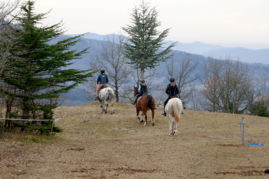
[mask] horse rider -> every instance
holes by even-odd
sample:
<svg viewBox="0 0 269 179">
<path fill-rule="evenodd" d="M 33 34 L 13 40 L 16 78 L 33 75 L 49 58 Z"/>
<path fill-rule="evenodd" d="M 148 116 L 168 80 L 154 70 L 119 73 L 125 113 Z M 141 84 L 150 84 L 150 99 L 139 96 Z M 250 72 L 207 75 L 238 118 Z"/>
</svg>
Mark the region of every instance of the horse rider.
<svg viewBox="0 0 269 179">
<path fill-rule="evenodd" d="M 168 85 L 166 89 L 166 91 L 165 91 L 168 96 L 169 97 L 165 100 L 164 105 L 164 113 L 163 111 L 162 115 L 166 116 L 165 107 L 169 100 L 170 99 L 173 97 L 177 97 L 178 93 L 179 95 L 179 90 L 176 84 L 175 85 L 175 80 L 172 76 L 170 79 L 170 83 Z"/>
<path fill-rule="evenodd" d="M 147 85 L 145 81 L 146 80 L 140 80 L 140 84 L 138 90 L 138 95 L 137 93 L 136 98 L 133 104 L 136 104 L 139 97 L 140 97 L 144 94 L 147 94 L 148 89 L 147 91 Z"/>
<path fill-rule="evenodd" d="M 97 78 L 96 87 L 96 99 L 99 100 L 99 93 L 100 89 L 109 86 L 107 85 L 109 81 L 108 78 L 107 74 L 105 74 L 105 70 L 102 69 L 100 72 L 100 73 Z"/>
</svg>

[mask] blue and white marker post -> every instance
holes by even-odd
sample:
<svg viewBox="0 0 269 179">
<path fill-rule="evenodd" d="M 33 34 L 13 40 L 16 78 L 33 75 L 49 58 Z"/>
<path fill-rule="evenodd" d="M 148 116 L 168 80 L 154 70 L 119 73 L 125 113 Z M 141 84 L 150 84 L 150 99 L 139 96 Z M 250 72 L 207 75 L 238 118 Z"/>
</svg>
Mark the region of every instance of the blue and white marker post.
<svg viewBox="0 0 269 179">
<path fill-rule="evenodd" d="M 264 146 L 264 144 L 256 143 L 249 143 L 245 141 L 244 136 L 244 131 L 245 133 L 244 128 L 244 123 L 245 125 L 244 117 L 242 117 L 240 123 L 240 134 L 242 142 L 244 145 L 260 146 Z"/>
<path fill-rule="evenodd" d="M 242 117 L 240 123 L 240 132 L 241 140 L 243 144 L 247 145 L 247 143 L 244 139 L 244 117 Z"/>
</svg>

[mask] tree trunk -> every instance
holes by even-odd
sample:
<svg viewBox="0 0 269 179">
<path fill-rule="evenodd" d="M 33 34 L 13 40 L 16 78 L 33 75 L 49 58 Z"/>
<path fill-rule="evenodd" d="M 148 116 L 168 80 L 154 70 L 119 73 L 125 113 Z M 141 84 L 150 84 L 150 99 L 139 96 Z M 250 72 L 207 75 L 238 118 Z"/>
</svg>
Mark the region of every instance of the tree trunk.
<svg viewBox="0 0 269 179">
<path fill-rule="evenodd" d="M 144 77 L 145 69 L 143 68 L 141 68 L 140 75 L 140 80 L 145 80 Z"/>
<path fill-rule="evenodd" d="M 118 89 L 119 91 L 118 82 L 116 79 L 115 81 L 115 92 L 116 102 L 119 102 L 119 92 Z"/>
<path fill-rule="evenodd" d="M 30 111 L 28 107 L 29 105 L 30 100 L 29 102 L 29 100 L 24 98 L 23 101 L 22 106 L 23 104 L 23 111 L 22 118 L 25 119 L 29 119 L 30 115 Z"/>
<path fill-rule="evenodd" d="M 10 118 L 12 108 L 13 98 L 9 97 L 8 98 L 6 101 L 6 118 Z M 5 128 L 7 128 L 11 127 L 11 121 L 9 120 L 5 120 L 5 125 L 4 123 Z"/>
<path fill-rule="evenodd" d="M 6 101 L 6 118 L 10 118 L 11 109 L 13 101 L 13 99 L 9 97 L 8 98 Z"/>
</svg>

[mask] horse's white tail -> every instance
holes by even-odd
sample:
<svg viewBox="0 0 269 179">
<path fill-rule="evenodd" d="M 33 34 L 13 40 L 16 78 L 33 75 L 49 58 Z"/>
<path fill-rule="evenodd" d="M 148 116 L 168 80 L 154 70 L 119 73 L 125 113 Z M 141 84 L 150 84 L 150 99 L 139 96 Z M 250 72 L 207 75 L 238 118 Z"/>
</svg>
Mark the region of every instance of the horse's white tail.
<svg viewBox="0 0 269 179">
<path fill-rule="evenodd" d="M 178 104 L 176 103 L 174 103 L 172 104 L 173 108 L 173 112 L 176 122 L 179 122 L 180 119 L 179 116 Z"/>
</svg>

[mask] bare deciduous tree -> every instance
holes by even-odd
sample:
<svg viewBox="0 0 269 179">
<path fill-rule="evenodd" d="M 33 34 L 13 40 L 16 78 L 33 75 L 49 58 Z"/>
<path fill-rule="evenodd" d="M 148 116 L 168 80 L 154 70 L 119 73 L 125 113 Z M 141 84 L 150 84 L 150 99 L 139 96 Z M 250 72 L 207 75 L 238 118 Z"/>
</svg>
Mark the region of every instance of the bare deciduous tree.
<svg viewBox="0 0 269 179">
<path fill-rule="evenodd" d="M 179 90 L 179 96 L 183 101 L 187 100 L 191 93 L 191 88 L 187 89 L 190 85 L 192 83 L 199 78 L 198 77 L 198 76 L 194 74 L 193 74 L 195 69 L 197 65 L 198 64 L 193 62 L 189 59 L 187 58 L 179 62 L 179 64 L 177 64 L 175 63 L 175 59 L 172 59 L 172 61 L 166 63 L 166 66 L 169 78 L 170 77 L 174 77 Z"/>
<path fill-rule="evenodd" d="M 208 101 L 208 110 L 212 111 L 214 112 L 219 110 L 220 106 L 220 84 L 219 86 L 222 65 L 221 61 L 216 60 L 212 59 L 209 59 L 209 61 L 206 67 L 205 66 L 206 79 L 204 83 L 205 88 L 202 92 L 202 93 Z"/>
<path fill-rule="evenodd" d="M 14 43 L 14 42 L 7 38 L 6 37 L 8 34 L 9 36 L 11 35 L 9 32 L 8 26 L 12 23 L 16 16 L 19 12 L 18 10 L 20 5 L 21 0 L 17 0 L 12 3 L 9 0 L 8 2 L 0 1 L 0 74 L 1 74 L 5 65 L 11 44 Z"/>
<path fill-rule="evenodd" d="M 8 24 L 11 23 L 15 16 L 14 16 L 17 10 L 20 5 L 21 0 L 17 0 L 13 2 L 9 1 L 0 1 L 0 18 L 2 22 L 1 23 L 1 24 L 6 23 Z"/>
<path fill-rule="evenodd" d="M 214 111 L 231 112 L 236 113 L 240 113 L 247 109 L 253 101 L 254 95 L 253 87 L 248 73 L 248 69 L 247 65 L 245 65 L 238 61 L 234 61 L 228 60 L 223 61 L 211 59 L 209 60 L 207 70 L 206 69 L 207 77 L 205 83 L 205 88 L 203 94 L 208 101 L 209 106 L 209 110 Z"/>
<path fill-rule="evenodd" d="M 124 84 L 123 87 L 121 91 L 120 97 L 124 99 L 124 102 L 133 103 L 134 99 L 134 94 L 133 96 L 134 88 L 132 87 L 140 85 L 139 84 L 140 76 L 139 69 L 134 69 L 129 66 L 128 67 L 128 75 L 129 83 Z M 153 70 L 149 70 L 144 74 L 144 78 L 146 82 L 148 90 L 148 94 L 149 93 L 154 90 L 151 89 L 156 89 L 160 88 L 155 85 L 157 84 L 154 84 L 154 80 L 152 80 L 156 76 L 156 72 L 153 68 Z M 150 78 L 151 80 L 149 80 Z M 131 85 L 130 83 L 131 81 Z"/>
<path fill-rule="evenodd" d="M 9 52 L 12 45 L 15 41 L 16 40 L 10 40 L 14 38 L 7 38 L 7 36 L 12 36 L 8 27 L 8 26 L 12 24 L 14 19 L 19 13 L 19 8 L 21 0 L 17 0 L 13 2 L 7 1 L 0 1 L 0 75 L 2 74 L 4 69 L 6 65 L 7 59 L 10 54 Z M 6 102 L 7 110 L 6 108 L 7 113 L 9 109 L 8 105 L 9 106 L 11 107 L 13 100 L 12 98 L 8 98 L 4 100 L 4 96 L 5 95 L 1 94 L 1 103 L 2 103 Z M 1 81 L 0 85 L 8 87 L 7 84 L 6 84 Z"/>
<path fill-rule="evenodd" d="M 119 90 L 123 83 L 126 82 L 127 77 L 129 72 L 128 70 L 128 66 L 126 63 L 126 59 L 124 55 L 124 49 L 123 44 L 124 40 L 122 37 L 118 36 L 119 37 L 113 36 L 112 38 L 107 40 L 105 44 L 102 46 L 102 50 L 100 54 L 96 56 L 96 59 L 90 63 L 91 68 L 99 71 L 102 69 L 104 69 L 108 75 L 110 80 L 110 83 L 115 90 L 116 101 L 118 102 L 119 100 Z"/>
</svg>

